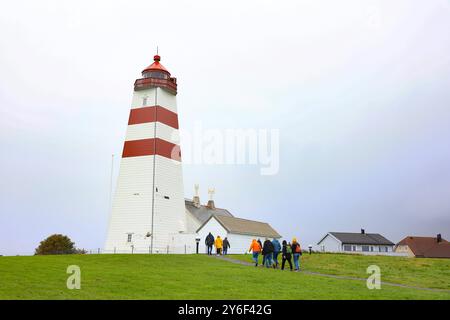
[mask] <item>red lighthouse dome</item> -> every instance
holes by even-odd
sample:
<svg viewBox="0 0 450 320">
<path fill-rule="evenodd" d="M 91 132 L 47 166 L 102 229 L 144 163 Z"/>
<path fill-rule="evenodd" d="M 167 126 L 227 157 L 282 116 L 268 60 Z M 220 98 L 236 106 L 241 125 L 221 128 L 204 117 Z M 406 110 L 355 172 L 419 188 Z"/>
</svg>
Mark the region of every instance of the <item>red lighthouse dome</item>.
<svg viewBox="0 0 450 320">
<path fill-rule="evenodd" d="M 154 62 L 149 66 L 142 71 L 142 75 L 145 77 L 152 77 L 153 74 L 159 78 L 158 76 L 163 76 L 164 74 L 164 77 L 160 77 L 163 78 L 168 78 L 170 77 L 170 73 L 160 62 L 161 58 L 159 55 L 155 55 L 154 58 Z"/>
<path fill-rule="evenodd" d="M 170 73 L 160 62 L 161 58 L 159 55 L 154 55 L 154 62 L 142 71 L 142 78 L 136 80 L 135 85 L 135 90 L 142 90 L 153 87 L 160 87 L 165 89 L 175 94 L 176 94 L 177 90 L 177 85 L 176 78 L 172 77 Z"/>
</svg>

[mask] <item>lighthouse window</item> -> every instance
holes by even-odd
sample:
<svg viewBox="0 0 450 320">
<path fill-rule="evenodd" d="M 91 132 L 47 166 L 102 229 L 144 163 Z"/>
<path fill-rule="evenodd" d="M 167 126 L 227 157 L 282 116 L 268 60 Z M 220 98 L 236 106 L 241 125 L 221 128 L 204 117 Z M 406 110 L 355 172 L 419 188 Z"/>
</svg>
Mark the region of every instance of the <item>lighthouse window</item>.
<svg viewBox="0 0 450 320">
<path fill-rule="evenodd" d="M 143 100 L 143 106 L 146 106 L 147 104 L 147 97 L 144 97 Z"/>
<path fill-rule="evenodd" d="M 168 75 L 162 72 L 156 71 L 149 71 L 151 72 L 147 72 L 144 76 L 147 78 L 151 78 L 166 79 L 168 78 Z"/>
<path fill-rule="evenodd" d="M 132 234 L 130 233 L 131 234 L 127 234 L 127 242 L 131 242 L 132 238 Z"/>
</svg>

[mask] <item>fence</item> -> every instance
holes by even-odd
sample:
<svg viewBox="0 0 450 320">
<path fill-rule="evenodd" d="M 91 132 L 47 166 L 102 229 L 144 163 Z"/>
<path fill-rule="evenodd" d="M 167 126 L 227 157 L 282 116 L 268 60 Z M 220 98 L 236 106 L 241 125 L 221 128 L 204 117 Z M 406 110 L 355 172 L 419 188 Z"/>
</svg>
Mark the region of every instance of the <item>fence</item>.
<svg viewBox="0 0 450 320">
<path fill-rule="evenodd" d="M 153 247 L 153 251 L 150 246 L 148 247 L 136 247 L 131 244 L 128 248 L 124 249 L 123 247 L 119 249 L 120 248 L 116 248 L 109 250 L 101 249 L 101 248 L 85 250 L 87 254 L 192 254 L 196 253 L 196 246 L 189 245 L 179 246 L 175 246 L 157 247 Z M 198 253 L 203 253 L 202 251 Z"/>
</svg>

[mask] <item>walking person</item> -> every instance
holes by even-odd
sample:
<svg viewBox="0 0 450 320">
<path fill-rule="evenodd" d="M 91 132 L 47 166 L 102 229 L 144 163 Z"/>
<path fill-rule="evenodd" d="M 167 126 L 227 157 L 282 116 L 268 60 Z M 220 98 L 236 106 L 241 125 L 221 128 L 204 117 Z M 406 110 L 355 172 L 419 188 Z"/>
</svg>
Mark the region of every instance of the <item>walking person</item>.
<svg viewBox="0 0 450 320">
<path fill-rule="evenodd" d="M 207 253 L 208 255 L 212 255 L 212 249 L 214 242 L 214 236 L 213 236 L 210 231 L 209 233 L 205 239 L 205 244 L 207 247 Z"/>
<path fill-rule="evenodd" d="M 226 255 L 227 253 L 228 248 L 230 248 L 230 244 L 226 236 L 223 241 L 223 255 Z"/>
<path fill-rule="evenodd" d="M 296 238 L 294 238 L 293 237 L 291 249 L 292 247 L 293 256 L 295 271 L 299 271 L 300 269 L 300 265 L 299 267 L 300 261 L 300 257 L 302 253 L 300 244 L 298 243 Z"/>
<path fill-rule="evenodd" d="M 263 245 L 260 239 L 259 240 L 259 237 L 257 241 L 261 249 L 261 253 L 263 258 L 262 260 L 262 264 L 264 267 L 265 263 L 265 258 L 263 254 L 262 253 Z"/>
<path fill-rule="evenodd" d="M 252 252 L 252 258 L 255 264 L 255 267 L 259 266 L 258 265 L 258 258 L 259 254 L 261 251 L 261 246 L 256 239 L 253 239 L 249 249 L 250 252 Z"/>
<path fill-rule="evenodd" d="M 223 242 L 219 235 L 218 235 L 215 241 L 216 253 L 217 255 L 221 255 L 221 253 L 223 246 Z"/>
<path fill-rule="evenodd" d="M 278 256 L 281 250 L 281 246 L 279 241 L 275 238 L 272 240 L 272 244 L 274 248 L 273 254 L 273 258 L 274 268 L 278 268 L 279 267 Z"/>
<path fill-rule="evenodd" d="M 274 249 L 272 242 L 268 239 L 266 239 L 263 246 L 263 250 L 262 253 L 264 257 L 264 265 L 268 268 L 272 267 L 272 260 Z"/>
<path fill-rule="evenodd" d="M 288 261 L 290 267 L 290 271 L 292 271 L 293 270 L 292 265 L 292 260 L 291 262 L 292 256 L 292 251 L 291 244 L 286 242 L 287 241 L 283 240 L 282 245 L 282 259 L 281 270 L 284 270 L 285 262 Z"/>
</svg>

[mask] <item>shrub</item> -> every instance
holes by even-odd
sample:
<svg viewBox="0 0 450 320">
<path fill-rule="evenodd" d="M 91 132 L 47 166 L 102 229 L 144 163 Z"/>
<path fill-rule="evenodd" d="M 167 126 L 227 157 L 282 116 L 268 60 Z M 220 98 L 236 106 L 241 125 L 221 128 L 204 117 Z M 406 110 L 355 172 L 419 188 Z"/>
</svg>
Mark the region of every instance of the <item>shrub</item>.
<svg viewBox="0 0 450 320">
<path fill-rule="evenodd" d="M 35 255 L 40 255 L 61 254 L 72 254 L 77 252 L 73 242 L 67 236 L 59 234 L 54 234 L 39 243 L 41 244 L 35 250 Z"/>
</svg>

